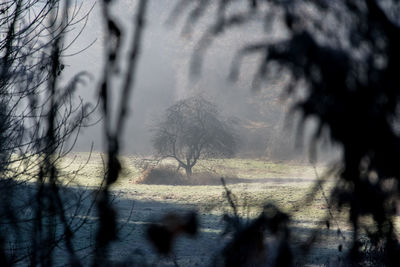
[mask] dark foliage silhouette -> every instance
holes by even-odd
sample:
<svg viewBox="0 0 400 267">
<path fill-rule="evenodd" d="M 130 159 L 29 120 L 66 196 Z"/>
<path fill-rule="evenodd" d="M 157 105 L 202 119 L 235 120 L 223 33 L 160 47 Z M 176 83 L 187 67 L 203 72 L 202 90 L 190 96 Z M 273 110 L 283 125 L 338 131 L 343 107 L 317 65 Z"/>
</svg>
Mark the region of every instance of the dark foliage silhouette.
<svg viewBox="0 0 400 267">
<path fill-rule="evenodd" d="M 261 59 L 254 75 L 253 89 L 260 90 L 264 82 L 290 74 L 290 79 L 285 88 L 289 97 L 302 90 L 307 89 L 305 97 L 296 101 L 293 110 L 301 113 L 304 122 L 309 118 L 318 118 L 318 127 L 313 137 L 315 142 L 326 134 L 335 142 L 341 145 L 343 149 L 340 168 L 335 165 L 338 176 L 335 187 L 331 192 L 329 201 L 337 208 L 348 207 L 350 223 L 353 227 L 353 244 L 350 255 L 351 263 L 359 262 L 361 250 L 359 240 L 362 234 L 368 236 L 373 243 L 382 242 L 384 247 L 384 263 L 390 266 L 399 266 L 399 245 L 393 220 L 397 213 L 399 168 L 397 162 L 400 141 L 397 129 L 398 120 L 399 78 L 397 74 L 400 62 L 399 45 L 400 40 L 399 5 L 398 1 L 378 1 L 374 0 L 356 1 L 247 1 L 247 5 L 243 5 L 246 1 L 188 1 L 182 0 L 177 6 L 178 13 L 184 13 L 180 7 L 185 4 L 184 10 L 192 9 L 184 29 L 189 31 L 196 26 L 199 19 L 212 9 L 216 11 L 215 21 L 204 34 L 197 47 L 192 60 L 192 74 L 199 73 L 204 54 L 215 38 L 237 26 L 249 27 L 247 23 L 259 23 L 270 37 L 278 31 L 286 33 L 279 38 L 266 37 L 265 42 L 252 43 L 240 50 L 234 59 L 230 75 L 230 79 L 236 79 L 243 57 L 252 54 L 259 54 Z M 362 218 L 372 218 L 373 223 L 368 223 Z M 317 193 L 321 180 L 312 191 Z"/>
<path fill-rule="evenodd" d="M 233 235 L 232 239 L 229 241 L 219 255 L 217 255 L 214 262 L 215 266 L 293 266 L 293 257 L 291 249 L 289 245 L 290 239 L 290 231 L 288 226 L 289 216 L 285 213 L 281 211 L 274 204 L 266 204 L 263 209 L 260 215 L 250 221 L 246 221 L 238 215 L 238 204 L 234 199 L 233 194 L 227 187 L 223 178 L 220 179 L 225 190 L 226 199 L 232 209 L 232 215 L 227 214 L 223 217 L 226 224 L 226 229 L 223 233 L 223 235 L 230 233 Z M 272 237 L 274 241 L 268 245 L 264 242 L 267 236 Z"/>
<path fill-rule="evenodd" d="M 99 91 L 99 97 L 101 104 L 104 121 L 104 134 L 106 145 L 107 159 L 104 176 L 105 184 L 99 190 L 99 197 L 97 202 L 99 221 L 99 226 L 97 231 L 94 255 L 93 266 L 105 266 L 109 265 L 108 258 L 109 246 L 117 237 L 117 212 L 113 207 L 111 202 L 109 190 L 110 186 L 117 181 L 121 170 L 121 164 L 119 158 L 120 143 L 126 120 L 128 113 L 128 102 L 135 80 L 135 72 L 137 64 L 137 59 L 140 52 L 142 35 L 147 4 L 147 0 L 140 0 L 137 4 L 137 12 L 134 19 L 133 38 L 129 45 L 130 48 L 127 63 L 127 73 L 123 78 L 121 88 L 123 96 L 117 106 L 116 117 L 111 111 L 111 104 L 109 99 L 111 90 L 110 86 L 111 80 L 117 76 L 116 70 L 121 62 L 119 55 L 121 51 L 120 43 L 122 35 L 122 31 L 116 22 L 111 12 L 110 1 L 102 0 L 102 9 L 105 22 L 105 30 L 107 38 L 105 38 L 105 49 L 106 61 L 104 65 L 104 72 Z"/>
<path fill-rule="evenodd" d="M 190 213 L 185 215 L 181 215 L 173 213 L 170 213 L 164 216 L 161 221 L 161 224 L 153 224 L 148 227 L 147 231 L 147 235 L 149 240 L 155 247 L 160 254 L 168 255 L 168 254 L 172 253 L 172 247 L 176 237 L 180 235 L 185 234 L 191 236 L 195 236 L 198 231 L 198 222 L 197 215 L 194 211 Z"/>
</svg>

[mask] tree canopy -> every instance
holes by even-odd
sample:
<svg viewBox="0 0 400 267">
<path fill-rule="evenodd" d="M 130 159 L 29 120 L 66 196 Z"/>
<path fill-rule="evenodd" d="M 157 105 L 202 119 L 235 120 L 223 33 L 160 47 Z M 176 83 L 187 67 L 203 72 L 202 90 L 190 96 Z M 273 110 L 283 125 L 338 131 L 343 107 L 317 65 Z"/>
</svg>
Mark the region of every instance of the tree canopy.
<svg viewBox="0 0 400 267">
<path fill-rule="evenodd" d="M 153 141 L 153 145 L 158 155 L 163 158 L 169 157 L 178 161 L 180 167 L 184 168 L 188 176 L 192 174 L 192 169 L 201 157 L 230 157 L 235 153 L 237 146 L 237 138 L 232 127 L 232 124 L 222 118 L 216 106 L 202 97 L 196 96 L 179 101 L 167 109 L 163 120 L 157 125 Z"/>
</svg>

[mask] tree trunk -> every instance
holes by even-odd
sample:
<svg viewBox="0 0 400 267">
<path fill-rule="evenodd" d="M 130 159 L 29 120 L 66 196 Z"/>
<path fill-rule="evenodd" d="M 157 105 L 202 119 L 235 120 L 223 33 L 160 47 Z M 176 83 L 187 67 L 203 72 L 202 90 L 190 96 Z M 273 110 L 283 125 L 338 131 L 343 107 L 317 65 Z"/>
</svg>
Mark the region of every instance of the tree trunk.
<svg viewBox="0 0 400 267">
<path fill-rule="evenodd" d="M 186 174 L 188 178 L 190 178 L 192 174 L 192 168 L 188 165 L 186 165 L 185 168 Z"/>
<path fill-rule="evenodd" d="M 194 165 L 191 165 L 190 157 L 187 157 L 186 159 L 186 163 L 184 167 L 185 167 L 186 174 L 188 178 L 190 178 L 192 174 L 192 166 Z"/>
</svg>

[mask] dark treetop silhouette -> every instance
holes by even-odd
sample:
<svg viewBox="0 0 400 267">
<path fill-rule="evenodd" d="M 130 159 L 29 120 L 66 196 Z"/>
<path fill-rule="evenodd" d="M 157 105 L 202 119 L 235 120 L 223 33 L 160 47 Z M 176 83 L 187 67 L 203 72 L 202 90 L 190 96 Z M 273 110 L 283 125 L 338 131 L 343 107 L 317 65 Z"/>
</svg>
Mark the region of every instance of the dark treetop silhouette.
<svg viewBox="0 0 400 267">
<path fill-rule="evenodd" d="M 254 75 L 253 89 L 260 89 L 264 82 L 290 74 L 290 80 L 284 88 L 290 97 L 299 90 L 307 88 L 307 95 L 295 103 L 292 110 L 300 112 L 304 121 L 312 117 L 318 119 L 318 126 L 313 137 L 315 141 L 327 134 L 331 140 L 341 145 L 343 149 L 342 158 L 334 170 L 339 175 L 335 186 L 331 192 L 329 202 L 338 208 L 349 207 L 349 219 L 354 229 L 352 250 L 350 254 L 353 264 L 359 260 L 361 254 L 360 233 L 366 234 L 373 244 L 383 244 L 383 263 L 393 266 L 400 265 L 400 248 L 393 221 L 397 213 L 397 206 L 400 187 L 400 168 L 398 162 L 400 150 L 400 137 L 397 129 L 400 91 L 400 44 L 399 1 L 379 1 L 375 0 L 355 1 L 346 0 L 330 1 L 281 1 L 277 0 L 265 1 L 258 0 L 242 1 L 190 1 L 181 0 L 177 5 L 175 14 L 190 13 L 185 26 L 185 31 L 193 29 L 201 17 L 213 10 L 216 14 L 214 23 L 206 30 L 197 47 L 192 60 L 192 74 L 200 72 L 203 55 L 214 39 L 232 28 L 242 26 L 245 30 L 258 24 L 268 34 L 273 34 L 279 31 L 286 33 L 280 38 L 267 38 L 263 41 L 249 44 L 238 52 L 232 63 L 230 77 L 236 80 L 243 57 L 252 54 L 259 54 L 260 62 Z M 321 179 L 315 186 L 314 193 L 326 179 Z M 372 222 L 363 218 L 372 218 Z"/>
</svg>

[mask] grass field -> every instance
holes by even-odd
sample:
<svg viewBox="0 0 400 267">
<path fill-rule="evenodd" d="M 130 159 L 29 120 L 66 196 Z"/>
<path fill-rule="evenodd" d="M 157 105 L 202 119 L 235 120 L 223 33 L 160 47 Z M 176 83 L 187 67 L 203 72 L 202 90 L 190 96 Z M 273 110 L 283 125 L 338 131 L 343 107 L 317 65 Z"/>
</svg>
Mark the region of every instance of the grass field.
<svg viewBox="0 0 400 267">
<path fill-rule="evenodd" d="M 337 249 L 339 244 L 347 245 L 346 241 L 336 234 L 338 226 L 345 236 L 350 236 L 344 215 L 334 213 L 335 218 L 330 229 L 325 228 L 325 220 L 328 215 L 327 204 L 322 192 L 328 195 L 332 182 L 325 183 L 323 190 L 318 191 L 311 203 L 304 203 L 305 198 L 311 193 L 311 188 L 316 180 L 315 169 L 321 176 L 327 168 L 321 164 L 315 168 L 309 164 L 292 162 L 274 162 L 266 160 L 248 159 L 214 159 L 200 162 L 194 169 L 194 173 L 199 172 L 207 172 L 214 177 L 232 177 L 227 187 L 234 193 L 239 212 L 243 218 L 255 218 L 260 212 L 264 204 L 273 203 L 286 212 L 292 214 L 291 223 L 292 233 L 298 245 L 306 241 L 314 231 L 320 231 L 320 240 L 316 242 L 310 255 L 305 262 L 311 266 L 335 266 L 344 255 Z M 121 221 L 125 221 L 129 216 L 129 221 L 125 223 L 126 229 L 121 232 L 123 237 L 117 246 L 115 257 L 124 258 L 139 250 L 151 259 L 156 259 L 154 252 L 144 239 L 144 226 L 160 217 L 167 212 L 174 211 L 182 212 L 195 209 L 200 215 L 200 221 L 201 231 L 196 240 L 186 239 L 178 240 L 175 250 L 178 263 L 182 266 L 206 265 L 212 257 L 212 253 L 220 250 L 227 240 L 219 236 L 224 228 L 224 224 L 221 219 L 223 214 L 230 213 L 231 209 L 226 199 L 222 185 L 162 185 L 136 184 L 135 182 L 142 174 L 142 170 L 138 167 L 143 160 L 139 158 L 126 156 L 122 158 L 124 169 L 120 178 L 113 188 L 115 196 L 115 204 L 118 210 Z M 86 164 L 89 154 L 85 153 L 71 154 L 63 163 L 65 173 L 80 169 L 70 186 L 78 184 L 87 188 L 95 188 L 100 184 L 103 173 L 103 160 L 100 154 L 94 153 Z M 160 165 L 172 165 L 174 161 L 164 161 Z M 168 259 L 155 265 L 169 265 Z"/>
</svg>

